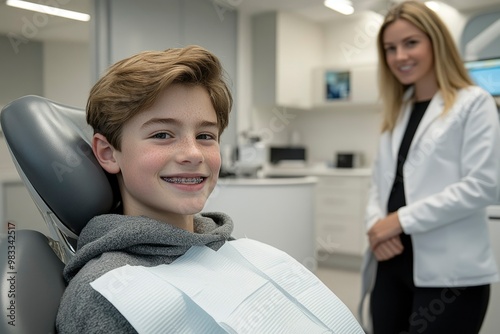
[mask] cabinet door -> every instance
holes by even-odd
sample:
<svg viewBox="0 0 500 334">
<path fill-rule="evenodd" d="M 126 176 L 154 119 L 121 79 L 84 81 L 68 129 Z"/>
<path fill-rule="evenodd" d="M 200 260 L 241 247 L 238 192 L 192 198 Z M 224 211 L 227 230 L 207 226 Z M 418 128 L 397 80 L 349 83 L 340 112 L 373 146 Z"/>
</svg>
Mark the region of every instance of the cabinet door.
<svg viewBox="0 0 500 334">
<path fill-rule="evenodd" d="M 317 249 L 331 253 L 361 254 L 362 237 L 363 237 L 361 229 L 359 225 L 359 221 L 358 217 L 345 215 L 328 214 L 330 215 L 318 215 L 317 218 L 318 225 L 317 236 Z"/>
<path fill-rule="evenodd" d="M 341 253 L 361 255 L 366 247 L 366 238 L 364 224 L 364 215 L 366 204 L 366 196 L 368 189 L 368 178 L 364 176 L 362 177 L 355 177 L 329 176 L 327 177 L 321 177 L 318 183 L 316 195 L 316 237 L 317 249 L 323 251 L 330 253 Z"/>
<path fill-rule="evenodd" d="M 323 45 L 322 28 L 317 23 L 291 13 L 280 12 L 278 16 L 277 34 L 276 67 L 276 102 L 278 105 L 291 107 L 309 109 L 312 105 L 312 80 L 313 70 L 322 64 Z"/>
<path fill-rule="evenodd" d="M 252 101 L 254 106 L 259 107 L 281 106 L 302 109 L 309 109 L 312 105 L 312 76 L 313 70 L 322 64 L 323 43 L 321 25 L 295 14 L 286 12 L 266 12 L 252 16 L 252 88 L 253 94 Z"/>
<path fill-rule="evenodd" d="M 353 215 L 358 216 L 362 210 L 360 201 L 361 197 L 360 191 L 357 189 L 323 189 L 321 188 L 317 190 L 316 209 L 320 212 L 324 212 L 348 215 L 353 216 Z"/>
</svg>

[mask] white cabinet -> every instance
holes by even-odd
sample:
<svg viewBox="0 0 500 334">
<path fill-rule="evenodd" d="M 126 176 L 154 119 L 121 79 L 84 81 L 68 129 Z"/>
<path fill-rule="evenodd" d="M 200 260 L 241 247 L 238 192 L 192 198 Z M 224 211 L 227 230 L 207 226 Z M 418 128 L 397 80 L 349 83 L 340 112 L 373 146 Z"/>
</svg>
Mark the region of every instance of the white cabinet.
<svg viewBox="0 0 500 334">
<path fill-rule="evenodd" d="M 323 38 L 321 26 L 304 18 L 290 13 L 278 12 L 269 12 L 252 16 L 252 46 L 253 104 L 258 107 L 278 106 L 305 109 L 309 109 L 313 105 L 312 88 L 312 77 L 313 69 L 321 66 L 323 54 Z"/>
<path fill-rule="evenodd" d="M 238 238 L 246 237 L 263 242 L 286 252 L 311 270 L 316 266 L 314 235 L 314 192 L 317 179 L 312 177 L 305 178 L 233 179 L 219 179 L 217 186 L 210 196 L 203 210 L 204 212 L 219 211 L 228 214 L 232 219 L 234 223 L 233 237 Z"/>
<path fill-rule="evenodd" d="M 269 167 L 263 172 L 268 176 L 293 176 L 310 175 L 316 177 L 318 181 L 315 188 L 315 199 L 314 203 L 315 219 L 315 238 L 316 250 L 328 254 L 362 255 L 368 245 L 364 221 L 371 176 L 371 169 L 333 169 L 319 166 L 315 168 L 275 168 Z"/>
<path fill-rule="evenodd" d="M 369 176 L 320 176 L 318 180 L 316 191 L 316 243 L 318 251 L 330 253 L 339 253 L 353 255 L 362 255 L 367 245 L 366 234 L 364 224 L 364 216 L 366 207 L 369 185 Z"/>
</svg>

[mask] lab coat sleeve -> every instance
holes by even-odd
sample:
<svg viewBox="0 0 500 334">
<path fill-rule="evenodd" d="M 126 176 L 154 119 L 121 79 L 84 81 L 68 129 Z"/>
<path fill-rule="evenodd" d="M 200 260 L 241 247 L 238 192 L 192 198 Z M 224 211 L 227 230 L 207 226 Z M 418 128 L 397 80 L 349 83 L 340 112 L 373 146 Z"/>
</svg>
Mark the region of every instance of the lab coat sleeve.
<svg viewBox="0 0 500 334">
<path fill-rule="evenodd" d="M 376 157 L 372 167 L 371 183 L 368 195 L 368 201 L 366 210 L 365 215 L 365 220 L 366 230 L 369 231 L 374 224 L 380 219 L 382 219 L 385 215 L 384 211 L 381 206 L 380 194 L 378 189 L 379 185 L 378 184 L 380 180 L 380 158 Z"/>
<path fill-rule="evenodd" d="M 462 178 L 457 182 L 446 186 L 441 192 L 430 195 L 399 209 L 398 214 L 401 225 L 405 233 L 409 234 L 425 232 L 457 221 L 468 216 L 489 205 L 496 204 L 499 200 L 500 162 L 500 129 L 497 108 L 492 97 L 485 93 L 477 95 L 465 110 L 458 126 L 463 126 L 463 142 L 456 145 L 461 145 L 461 159 L 456 162 L 460 164 Z M 434 178 L 439 177 L 440 173 L 446 173 L 446 170 L 427 170 L 429 182 Z"/>
</svg>

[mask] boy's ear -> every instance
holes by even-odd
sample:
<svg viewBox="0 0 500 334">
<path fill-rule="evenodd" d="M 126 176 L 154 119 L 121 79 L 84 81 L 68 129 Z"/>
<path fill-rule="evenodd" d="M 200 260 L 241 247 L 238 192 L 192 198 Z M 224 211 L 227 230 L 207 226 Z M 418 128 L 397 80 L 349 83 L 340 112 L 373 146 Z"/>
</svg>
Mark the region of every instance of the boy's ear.
<svg viewBox="0 0 500 334">
<path fill-rule="evenodd" d="M 102 168 L 111 174 L 116 174 L 120 172 L 120 168 L 114 156 L 115 149 L 101 133 L 95 133 L 92 139 L 92 149 L 94 154 Z"/>
</svg>

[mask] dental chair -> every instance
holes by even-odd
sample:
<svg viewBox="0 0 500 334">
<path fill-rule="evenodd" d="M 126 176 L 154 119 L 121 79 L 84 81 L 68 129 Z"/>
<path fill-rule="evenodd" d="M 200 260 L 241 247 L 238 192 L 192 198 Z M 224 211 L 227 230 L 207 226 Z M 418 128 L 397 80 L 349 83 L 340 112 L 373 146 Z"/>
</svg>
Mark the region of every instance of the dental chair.
<svg viewBox="0 0 500 334">
<path fill-rule="evenodd" d="M 97 215 L 111 212 L 119 202 L 119 195 L 115 179 L 101 168 L 94 156 L 89 143 L 93 134 L 91 129 L 86 123 L 84 110 L 63 105 L 38 96 L 26 96 L 13 101 L 2 109 L 0 116 L 0 121 L 7 145 L 19 174 L 40 212 L 49 231 L 49 236 L 33 230 L 18 230 L 14 228 L 15 222 L 2 222 L 5 231 L 0 236 L 0 268 L 1 272 L 0 291 L 0 307 L 3 311 L 0 326 L 0 333 L 55 333 L 55 320 L 61 296 L 65 288 L 62 272 L 64 265 L 74 254 L 79 233 L 90 219 Z"/>
</svg>

